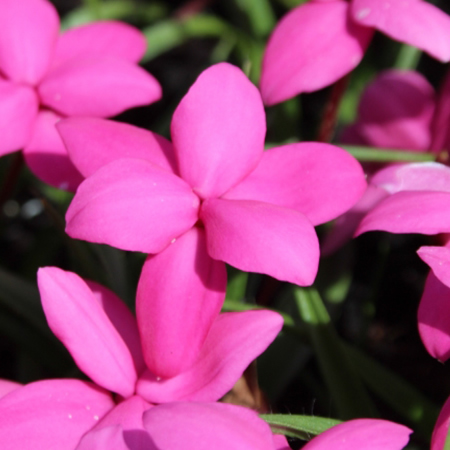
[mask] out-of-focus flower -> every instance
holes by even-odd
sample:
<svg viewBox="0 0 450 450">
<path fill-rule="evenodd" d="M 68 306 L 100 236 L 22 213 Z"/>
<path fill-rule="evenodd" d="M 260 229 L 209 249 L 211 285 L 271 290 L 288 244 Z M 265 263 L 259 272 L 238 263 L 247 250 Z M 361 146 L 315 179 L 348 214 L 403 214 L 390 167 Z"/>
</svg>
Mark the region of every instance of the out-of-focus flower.
<svg viewBox="0 0 450 450">
<path fill-rule="evenodd" d="M 263 62 L 261 81 L 261 91 L 265 103 L 271 105 L 288 99 L 302 92 L 309 92 L 320 89 L 334 82 L 349 72 L 359 64 L 375 30 L 381 31 L 394 39 L 422 49 L 434 57 L 444 62 L 450 60 L 450 18 L 443 12 L 426 1 L 420 0 L 394 1 L 390 0 L 311 0 L 290 11 L 276 27 L 268 43 Z"/>
<path fill-rule="evenodd" d="M 442 408 L 435 425 L 432 436 L 431 441 L 430 450 L 443 450 L 447 439 L 448 439 L 448 434 L 450 423 L 450 398 L 447 400 Z"/>
<path fill-rule="evenodd" d="M 110 117 L 118 114 L 131 107 L 152 103 L 161 97 L 161 86 L 152 76 L 136 64 L 144 54 L 146 43 L 142 32 L 124 23 L 111 21 L 97 22 L 71 29 L 59 35 L 60 24 L 56 10 L 48 0 L 2 0 L 0 22 L 0 127 L 2 134 L 0 145 L 0 156 L 23 148 L 28 165 L 43 180 L 57 187 L 74 190 L 82 179 L 78 171 L 72 166 L 54 125 L 61 117 L 76 116 Z"/>
<path fill-rule="evenodd" d="M 11 392 L 0 399 L 0 437 L 5 449 L 19 449 L 25 442 L 34 448 L 74 449 L 85 433 L 91 430 L 95 433 L 81 442 L 88 448 L 88 442 L 124 439 L 127 448 L 172 449 L 169 443 L 176 436 L 195 434 L 209 442 L 214 433 L 224 433 L 227 426 L 232 436 L 236 436 L 237 448 L 252 449 L 250 443 L 254 441 L 257 448 L 272 450 L 276 448 L 269 427 L 251 411 L 230 405 L 217 405 L 209 402 L 215 402 L 231 388 L 251 361 L 263 351 L 280 331 L 283 321 L 279 314 L 268 311 L 251 311 L 243 313 L 229 313 L 218 316 L 193 364 L 177 376 L 164 379 L 146 369 L 141 349 L 141 339 L 147 339 L 143 330 L 140 338 L 134 317 L 126 307 L 112 292 L 94 283 L 87 283 L 75 274 L 55 268 L 44 268 L 38 272 L 38 282 L 43 306 L 50 328 L 68 349 L 78 366 L 94 383 L 77 380 L 47 380 L 35 382 L 22 387 L 6 386 Z M 179 418 L 179 430 L 171 429 L 173 434 L 154 430 L 159 427 L 168 427 L 171 415 Z M 212 428 L 205 429 L 205 416 L 209 414 L 212 422 L 207 422 Z M 139 443 L 148 442 L 158 446 L 139 447 Z M 149 409 L 154 412 L 143 418 L 143 412 Z M 199 404 L 181 403 L 186 401 L 203 402 Z M 245 433 L 244 418 L 249 427 Z M 167 403 L 165 407 L 151 405 Z M 161 328 L 168 325 L 160 322 Z M 109 431 L 101 430 L 109 426 Z"/>
</svg>

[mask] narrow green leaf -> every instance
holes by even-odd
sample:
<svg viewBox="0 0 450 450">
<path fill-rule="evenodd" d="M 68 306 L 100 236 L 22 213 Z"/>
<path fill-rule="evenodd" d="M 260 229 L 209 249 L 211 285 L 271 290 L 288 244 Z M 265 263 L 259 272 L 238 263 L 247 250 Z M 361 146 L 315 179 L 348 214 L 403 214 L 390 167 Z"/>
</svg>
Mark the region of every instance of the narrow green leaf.
<svg viewBox="0 0 450 450">
<path fill-rule="evenodd" d="M 165 20 L 144 29 L 143 32 L 148 42 L 147 51 L 143 58 L 144 62 L 152 59 L 167 51 L 180 45 L 185 41 L 186 37 L 184 32 L 178 21 L 171 19 Z"/>
<path fill-rule="evenodd" d="M 299 313 L 306 326 L 324 379 L 330 391 L 339 416 L 344 419 L 349 419 L 357 417 L 373 417 L 377 415 L 374 407 L 363 385 L 359 374 L 355 369 L 344 348 L 341 341 L 332 324 L 328 313 L 317 291 L 312 288 L 295 288 L 294 292 Z"/>
<path fill-rule="evenodd" d="M 245 298 L 246 290 L 248 279 L 248 272 L 237 271 L 229 277 L 229 280 L 227 285 L 226 298 L 232 300 L 241 300 Z"/>
<path fill-rule="evenodd" d="M 237 5 L 248 17 L 254 35 L 258 37 L 263 37 L 268 35 L 274 27 L 276 22 L 276 18 L 270 3 L 268 0 L 235 0 Z"/>
<path fill-rule="evenodd" d="M 422 51 L 416 47 L 410 46 L 406 44 L 402 44 L 395 63 L 394 68 L 402 70 L 416 70 L 417 66 L 422 55 Z"/>
<path fill-rule="evenodd" d="M 357 369 L 367 386 L 398 413 L 412 424 L 416 432 L 421 434 L 423 438 L 429 439 L 434 427 L 440 409 L 424 395 L 413 386 L 402 378 L 372 358 L 366 355 L 353 346 L 346 345 L 346 351 L 354 362 Z"/>
<path fill-rule="evenodd" d="M 409 151 L 401 151 L 397 149 L 384 149 L 372 147 L 342 145 L 338 145 L 354 156 L 357 160 L 362 161 L 385 162 L 400 162 L 404 161 L 417 162 L 436 161 L 436 155 L 428 153 Z"/>
<path fill-rule="evenodd" d="M 268 423 L 274 433 L 309 441 L 313 437 L 342 422 L 338 420 L 314 416 L 298 415 L 270 414 L 263 414 L 259 416 Z"/>
</svg>

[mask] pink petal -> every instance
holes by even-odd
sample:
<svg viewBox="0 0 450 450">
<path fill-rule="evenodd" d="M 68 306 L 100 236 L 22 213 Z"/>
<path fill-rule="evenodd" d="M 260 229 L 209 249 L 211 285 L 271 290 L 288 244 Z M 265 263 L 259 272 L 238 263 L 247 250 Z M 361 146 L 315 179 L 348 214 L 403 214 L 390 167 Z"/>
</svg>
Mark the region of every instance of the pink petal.
<svg viewBox="0 0 450 450">
<path fill-rule="evenodd" d="M 74 192 L 83 179 L 82 175 L 78 171 L 72 163 L 61 139 L 56 129 L 55 125 L 62 117 L 48 110 L 41 110 L 37 117 L 32 135 L 30 140 L 24 149 L 24 154 L 27 164 L 36 176 L 45 182 L 57 188 L 68 190 Z"/>
<path fill-rule="evenodd" d="M 403 191 L 437 191 L 450 193 L 450 168 L 442 164 L 430 162 L 424 163 L 416 163 L 396 165 L 392 165 L 376 173 L 371 179 L 372 184 L 382 188 L 392 194 Z"/>
<path fill-rule="evenodd" d="M 329 429 L 317 436 L 304 446 L 302 450 L 327 450 L 331 449 L 336 450 L 399 450 L 404 448 L 409 440 L 409 435 L 413 432 L 406 427 L 389 421 L 374 419 L 358 419 L 345 422 Z"/>
<path fill-rule="evenodd" d="M 341 0 L 330 2 L 307 2 L 289 12 L 277 25 L 270 38 L 264 55 L 260 87 L 265 104 L 270 105 L 281 102 L 303 92 L 311 92 L 330 85 L 349 72 L 359 64 L 374 32 L 369 28 L 359 26 L 349 19 L 348 2 Z"/>
<path fill-rule="evenodd" d="M 275 447 L 275 450 L 290 450 L 291 448 L 285 436 L 283 435 L 273 435 L 273 439 Z"/>
<path fill-rule="evenodd" d="M 98 283 L 91 281 L 86 281 L 86 283 L 98 301 L 114 327 L 118 332 L 127 346 L 133 359 L 135 370 L 138 375 L 145 369 L 145 364 L 143 358 L 140 339 L 136 319 L 129 309 L 121 299 L 111 291 Z"/>
<path fill-rule="evenodd" d="M 194 225 L 198 217 L 199 199 L 183 180 L 144 160 L 132 159 L 121 159 L 104 166 L 81 184 L 66 214 L 67 225 L 66 230 L 71 237 L 114 246 L 122 249 L 150 253 L 158 253 Z"/>
<path fill-rule="evenodd" d="M 237 183 L 255 168 L 263 152 L 266 127 L 264 109 L 259 92 L 238 68 L 226 63 L 222 63 L 211 67 L 203 72 L 181 101 L 174 114 L 171 126 L 172 139 L 178 156 L 180 174 L 202 198 L 219 196 Z"/>
<path fill-rule="evenodd" d="M 90 431 L 82 437 L 78 445 L 75 450 L 103 450 L 107 449 L 122 450 L 130 450 L 130 447 L 126 444 L 122 427 L 119 425 L 111 426 L 97 430 Z"/>
<path fill-rule="evenodd" d="M 160 99 L 161 95 L 161 88 L 158 82 L 148 73 L 143 69 L 128 61 L 106 56 L 93 58 L 74 58 L 58 66 L 47 75 L 38 88 L 43 104 L 64 115 L 73 116 L 79 115 L 84 116 L 107 117 L 116 115 L 132 107 L 150 104 Z"/>
<path fill-rule="evenodd" d="M 450 422 L 450 398 L 447 400 L 442 408 L 435 425 L 432 436 L 431 441 L 430 450 L 443 450 L 447 438 Z"/>
<path fill-rule="evenodd" d="M 236 267 L 241 270 L 267 274 L 281 280 L 301 285 L 310 285 L 314 280 L 318 268 L 319 248 L 317 236 L 311 223 L 305 216 L 297 211 L 256 201 L 211 199 L 204 202 L 201 211 L 201 218 L 205 224 L 209 255 L 215 259 L 221 260 Z"/>
<path fill-rule="evenodd" d="M 75 448 L 82 436 L 94 426 L 115 404 L 108 393 L 88 382 L 66 379 L 68 380 L 48 380 L 32 383 L 12 392 L 0 400 L 0 441 L 4 450 L 16 450 L 30 447 L 34 450 L 63 449 L 71 449 Z"/>
<path fill-rule="evenodd" d="M 431 141 L 431 124 L 435 107 L 435 93 L 433 88 L 421 74 L 411 71 L 388 70 L 381 73 L 367 88 L 363 94 L 359 106 L 358 131 L 368 145 L 380 147 L 424 151 L 429 148 Z"/>
<path fill-rule="evenodd" d="M 184 450 L 204 450 L 208 449 L 221 450 L 273 450 L 272 435 L 269 426 L 252 411 L 239 406 L 217 403 L 173 403 L 169 404 L 156 406 L 144 414 L 144 424 L 157 448 L 166 450 L 179 448 L 181 442 Z"/>
<path fill-rule="evenodd" d="M 42 304 L 48 323 L 53 332 L 63 343 L 69 351 L 80 369 L 99 385 L 125 397 L 132 395 L 137 376 L 131 355 L 125 343 L 92 292 L 83 280 L 74 273 L 66 272 L 54 267 L 47 267 L 38 271 L 38 284 L 41 295 Z"/>
<path fill-rule="evenodd" d="M 163 403 L 181 400 L 186 401 L 216 401 L 230 390 L 251 362 L 264 351 L 275 338 L 281 329 L 283 322 L 282 318 L 277 313 L 261 310 L 236 313 L 224 313 L 218 317 L 205 341 L 197 360 L 191 368 L 173 378 L 165 380 L 160 380 L 149 372 L 144 373 L 137 385 L 137 392 L 151 403 Z"/>
<path fill-rule="evenodd" d="M 436 7 L 425 1 L 417 0 L 390 1 L 386 0 L 351 0 L 351 11 L 353 19 L 362 26 L 373 27 L 394 39 L 408 44 L 417 47 L 443 62 L 448 62 L 450 58 L 450 17 Z"/>
<path fill-rule="evenodd" d="M 450 148 L 450 134 L 448 128 L 448 124 L 450 121 L 450 77 L 448 72 L 443 81 L 438 95 L 435 115 L 432 124 L 432 141 L 430 149 L 435 152 L 440 152 L 441 150 Z"/>
<path fill-rule="evenodd" d="M 224 262 L 212 260 L 207 253 L 204 229 L 194 227 L 179 238 L 165 250 L 157 255 L 149 257 L 145 262 L 138 285 L 136 307 L 140 333 L 147 366 L 153 374 L 163 378 L 170 378 L 190 368 L 196 360 L 213 323 L 220 312 L 225 296 L 227 276 Z"/>
<path fill-rule="evenodd" d="M 353 157 L 343 150 L 330 144 L 312 143 L 292 144 L 268 150 L 263 155 L 262 159 L 256 169 L 240 183 L 225 194 L 222 198 L 242 200 L 256 200 L 294 209 L 304 214 L 315 225 L 329 221 L 351 208 L 359 199 L 366 188 L 365 176 L 360 165 Z"/>
<path fill-rule="evenodd" d="M 72 161 L 85 178 L 90 176 L 101 167 L 117 159 L 124 158 L 135 158 L 144 159 L 169 171 L 176 172 L 176 162 L 172 145 L 169 141 L 155 133 L 128 124 L 97 118 L 68 118 L 58 123 L 57 128 L 67 149 Z"/>
<path fill-rule="evenodd" d="M 21 387 L 23 386 L 19 383 L 12 381 L 1 379 L 0 380 L 0 399 L 10 392 L 11 392 Z"/>
<path fill-rule="evenodd" d="M 425 246 L 421 247 L 417 252 L 423 261 L 430 266 L 435 275 L 441 282 L 450 287 L 450 243 L 447 243 L 447 245 L 443 247 Z"/>
<path fill-rule="evenodd" d="M 395 233 L 418 233 L 430 235 L 445 232 L 450 232 L 450 193 L 444 192 L 416 191 L 397 192 L 380 203 L 362 220 L 362 221 L 355 234 L 358 235 L 368 231 L 379 230 Z"/>
<path fill-rule="evenodd" d="M 0 156 L 23 148 L 29 140 L 38 110 L 38 99 L 33 89 L 24 85 L 14 84 L 0 78 L 0 129 L 2 129 L 0 143 Z"/>
<path fill-rule="evenodd" d="M 49 66 L 57 39 L 59 31 L 59 19 L 55 7 L 47 0 L 2 0 L 1 4 L 0 27 L 0 72 L 15 81 L 27 84 L 36 84 L 43 77 Z"/>
<path fill-rule="evenodd" d="M 137 29 L 123 22 L 113 21 L 98 21 L 73 28 L 66 31 L 59 37 L 56 47 L 55 56 L 55 63 L 59 64 L 72 58 L 103 56 L 110 56 L 136 63 L 141 59 L 145 52 L 147 44 L 144 35 Z"/>
<path fill-rule="evenodd" d="M 104 429 L 105 427 L 120 426 L 122 430 L 124 440 L 130 450 L 150 450 L 154 448 L 150 438 L 143 424 L 143 413 L 154 406 L 137 396 L 133 396 L 120 403 L 107 414 L 96 426 L 93 431 Z M 115 446 L 110 448 L 115 450 Z"/>
<path fill-rule="evenodd" d="M 448 314 L 450 313 L 450 288 L 444 284 L 431 272 L 428 276 L 418 310 L 418 323 L 419 333 L 423 343 L 430 355 L 444 363 L 450 356 L 450 323 Z"/>
</svg>

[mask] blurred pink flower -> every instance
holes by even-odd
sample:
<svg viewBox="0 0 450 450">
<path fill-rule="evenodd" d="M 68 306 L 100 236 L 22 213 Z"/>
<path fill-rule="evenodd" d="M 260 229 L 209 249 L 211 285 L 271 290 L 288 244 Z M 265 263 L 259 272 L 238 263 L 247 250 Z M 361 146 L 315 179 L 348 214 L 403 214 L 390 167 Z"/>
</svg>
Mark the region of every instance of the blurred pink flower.
<svg viewBox="0 0 450 450">
<path fill-rule="evenodd" d="M 62 117 L 77 116 L 110 117 L 118 114 L 131 107 L 152 103 L 162 97 L 159 83 L 143 69 L 136 65 L 143 55 L 146 45 L 144 36 L 136 29 L 124 23 L 111 21 L 97 22 L 71 29 L 59 35 L 59 18 L 53 5 L 48 0 L 2 0 L 0 22 L 0 127 L 2 134 L 0 145 L 0 156 L 23 148 L 28 165 L 43 180 L 57 187 L 74 190 L 83 178 L 72 165 L 53 125 Z"/>
<path fill-rule="evenodd" d="M 432 436 L 431 441 L 430 450 L 444 450 L 446 441 L 448 439 L 448 435 L 450 423 L 450 398 L 447 400 L 442 408 L 435 425 Z"/>
<path fill-rule="evenodd" d="M 236 439 L 237 448 L 275 450 L 275 446 L 269 427 L 252 411 L 229 405 L 217 405 L 213 403 L 229 391 L 251 361 L 265 349 L 280 331 L 283 321 L 276 312 L 262 311 L 221 314 L 213 324 L 203 346 L 192 365 L 175 377 L 163 379 L 146 369 L 141 349 L 141 340 L 147 338 L 142 329 L 140 338 L 134 317 L 123 303 L 109 290 L 92 282 L 87 283 L 75 274 L 51 267 L 38 270 L 38 283 L 45 315 L 51 329 L 67 348 L 78 366 L 94 383 L 77 380 L 45 380 L 18 387 L 4 383 L 0 385 L 11 392 L 0 399 L 0 434 L 3 449 L 21 449 L 25 443 L 36 448 L 75 448 L 80 440 L 80 448 L 87 448 L 97 442 L 98 448 L 104 448 L 98 442 L 124 441 L 123 448 L 171 449 L 174 437 L 186 436 L 188 448 L 197 449 L 188 438 L 193 433 L 211 443 L 212 436 L 228 430 L 227 439 Z M 205 425 L 205 416 L 209 416 L 207 430 Z M 178 420 L 178 426 L 174 428 L 173 420 Z M 82 436 L 92 429 L 92 435 Z M 168 403 L 162 407 L 151 405 Z M 204 403 L 179 403 L 188 401 Z M 172 432 L 166 431 L 170 424 Z M 160 323 L 161 328 L 168 325 Z"/>
<path fill-rule="evenodd" d="M 394 1 L 387 0 L 311 0 L 294 9 L 283 18 L 272 33 L 267 46 L 262 66 L 261 87 L 262 96 L 266 104 L 271 105 L 288 99 L 302 92 L 311 92 L 330 85 L 349 72 L 359 64 L 375 30 L 381 31 L 394 39 L 422 49 L 434 57 L 444 62 L 450 60 L 450 17 L 428 2 L 421 0 Z"/>
</svg>

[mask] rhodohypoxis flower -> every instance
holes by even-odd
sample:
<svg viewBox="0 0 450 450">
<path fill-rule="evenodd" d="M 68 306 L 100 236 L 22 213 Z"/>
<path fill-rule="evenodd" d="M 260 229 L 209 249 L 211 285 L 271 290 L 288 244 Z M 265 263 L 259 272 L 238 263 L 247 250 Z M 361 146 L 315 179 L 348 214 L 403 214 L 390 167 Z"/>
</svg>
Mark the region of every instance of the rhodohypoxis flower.
<svg viewBox="0 0 450 450">
<path fill-rule="evenodd" d="M 71 449 L 76 447 L 83 435 L 90 430 L 95 433 L 82 442 L 86 449 L 90 440 L 124 439 L 128 448 L 171 449 L 174 436 L 189 436 L 189 430 L 210 444 L 214 433 L 224 433 L 227 425 L 232 436 L 236 434 L 237 448 L 252 449 L 251 442 L 258 448 L 271 450 L 275 448 L 270 430 L 252 411 L 228 405 L 213 404 L 231 388 L 250 362 L 263 351 L 278 333 L 282 325 L 282 319 L 278 314 L 268 311 L 256 311 L 222 314 L 216 318 L 202 347 L 192 365 L 176 377 L 163 379 L 146 370 L 141 349 L 141 340 L 146 339 L 145 331 L 140 330 L 140 338 L 134 317 L 122 302 L 110 291 L 94 283 L 87 283 L 75 274 L 55 268 L 44 268 L 38 272 L 38 283 L 44 310 L 49 326 L 70 352 L 78 366 L 94 383 L 77 380 L 43 380 L 20 387 L 5 386 L 11 392 L 0 399 L 0 438 L 3 448 L 20 449 L 25 442 L 35 448 Z M 171 416 L 175 420 L 178 414 L 179 430 L 173 434 L 166 432 Z M 204 431 L 204 420 L 210 414 L 212 429 Z M 195 442 L 188 442 L 192 449 L 202 448 Z M 242 425 L 248 421 L 247 433 Z M 148 446 L 139 447 L 139 441 L 144 445 L 148 440 Z M 166 402 L 165 406 L 151 406 Z M 150 410 L 143 420 L 143 412 Z M 200 402 L 190 405 L 187 401 Z M 153 441 L 157 447 L 150 446 Z"/>
<path fill-rule="evenodd" d="M 43 180 L 58 187 L 75 189 L 82 178 L 71 164 L 54 126 L 61 117 L 78 116 L 111 117 L 131 107 L 152 103 L 161 97 L 161 89 L 158 82 L 144 70 L 136 65 L 143 55 L 146 45 L 144 36 L 136 29 L 124 23 L 110 21 L 98 22 L 74 28 L 59 35 L 60 24 L 56 10 L 48 0 L 0 0 L 0 127 L 2 134 L 0 145 L 0 156 L 24 147 L 24 155 L 31 169 Z"/>
<path fill-rule="evenodd" d="M 263 105 L 258 91 L 238 68 L 224 63 L 211 67 L 202 73 L 178 106 L 171 121 L 172 144 L 160 136 L 125 124 L 93 119 L 68 119 L 59 123 L 58 128 L 75 165 L 87 179 L 81 184 L 67 212 L 67 233 L 73 237 L 152 254 L 145 263 L 138 291 L 137 309 L 148 313 L 139 315 L 140 327 L 153 334 L 148 342 L 157 347 L 162 332 L 165 345 L 170 340 L 168 334 L 174 333 L 176 342 L 183 332 L 189 349 L 174 345 L 172 351 L 177 364 L 170 364 L 168 354 L 164 368 L 147 361 L 154 371 L 172 376 L 181 370 L 179 352 L 184 351 L 186 364 L 202 344 L 211 323 L 220 309 L 226 285 L 225 262 L 242 270 L 263 273 L 301 285 L 312 284 L 318 267 L 319 249 L 314 226 L 332 219 L 352 206 L 361 195 L 366 185 L 360 165 L 346 152 L 328 144 L 308 143 L 291 144 L 264 151 L 265 122 Z M 172 325 L 166 330 L 156 329 L 147 323 L 154 316 Z M 139 294 L 144 285 L 158 296 L 159 302 L 149 302 Z"/>
<path fill-rule="evenodd" d="M 438 8 L 423 0 L 407 0 L 403 1 L 391 0 L 311 0 L 290 11 L 276 27 L 268 43 L 263 62 L 261 81 L 261 91 L 265 103 L 270 105 L 281 102 L 302 92 L 309 92 L 320 89 L 334 82 L 349 72 L 359 64 L 375 30 L 379 30 L 394 39 L 422 49 L 434 57 L 444 62 L 450 60 L 450 18 Z"/>
</svg>

